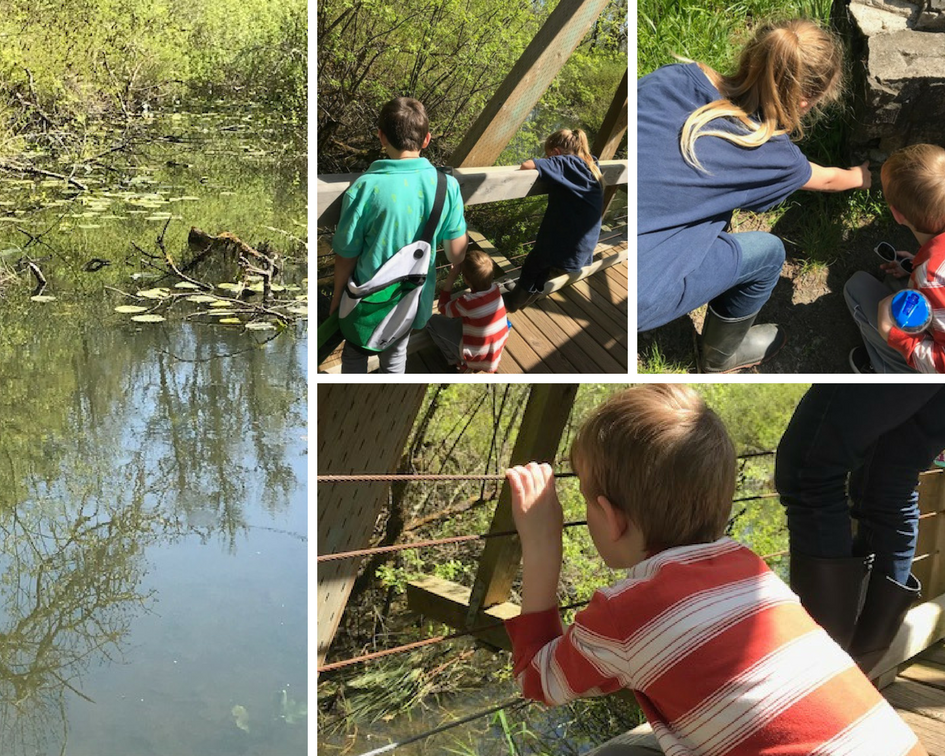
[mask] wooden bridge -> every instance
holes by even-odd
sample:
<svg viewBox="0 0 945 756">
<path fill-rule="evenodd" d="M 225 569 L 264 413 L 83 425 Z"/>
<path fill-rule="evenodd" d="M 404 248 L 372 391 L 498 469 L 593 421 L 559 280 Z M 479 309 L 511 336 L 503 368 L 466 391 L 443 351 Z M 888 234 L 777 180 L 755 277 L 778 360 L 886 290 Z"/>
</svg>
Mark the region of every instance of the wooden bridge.
<svg viewBox="0 0 945 756">
<path fill-rule="evenodd" d="M 938 469 L 922 473 L 919 483 L 920 527 L 913 571 L 922 584 L 923 599 L 911 609 L 893 645 L 868 675 L 921 739 L 930 754 L 945 756 L 945 509 L 945 471 Z M 319 474 L 395 471 L 400 461 L 411 429 L 419 412 L 427 386 L 420 384 L 359 384 L 319 384 L 317 428 Z M 520 613 L 512 598 L 512 586 L 520 568 L 521 553 L 518 538 L 492 537 L 485 542 L 472 585 L 468 586 L 431 576 L 411 581 L 407 587 L 408 608 L 425 618 L 449 625 L 497 648 L 511 648 L 502 621 Z M 318 555 L 358 550 L 369 546 L 374 525 L 389 499 L 391 483 L 377 482 L 346 486 L 318 482 Z M 555 458 L 579 387 L 573 384 L 537 384 L 531 388 L 508 465 Z M 323 663 L 359 569 L 357 558 L 319 563 L 317 595 L 318 665 Z M 591 753 L 595 756 L 643 756 L 661 753 L 647 725 L 619 736 Z M 514 529 L 508 488 L 503 485 L 488 533 L 501 537 Z"/>
<path fill-rule="evenodd" d="M 625 223 L 604 229 L 591 265 L 581 271 L 546 283 L 543 299 L 511 315 L 512 329 L 499 372 L 588 373 L 628 373 L 628 332 L 627 227 Z M 609 0 L 561 0 L 449 159 L 461 189 L 465 206 L 520 198 L 548 193 L 535 172 L 493 165 Z M 591 150 L 599 158 L 606 185 L 604 200 L 606 209 L 618 189 L 627 187 L 629 176 L 628 160 L 613 160 L 628 125 L 628 75 L 619 83 Z M 317 226 L 321 230 L 337 225 L 343 193 L 360 174 L 318 175 L 316 185 Z M 424 331 L 411 334 L 408 350 L 408 372 L 447 373 L 445 361 Z M 517 280 L 517 266 L 478 232 L 470 230 L 472 244 L 492 256 L 500 283 Z M 340 372 L 340 348 L 320 362 L 319 372 Z M 318 256 L 330 255 L 332 250 L 319 248 Z"/>
<path fill-rule="evenodd" d="M 544 297 L 510 315 L 512 328 L 500 367 L 502 373 L 544 372 L 571 373 L 628 373 L 627 305 L 628 301 L 627 257 L 627 225 L 602 230 L 592 264 L 581 271 L 553 279 L 546 284 Z M 471 205 L 543 194 L 548 191 L 534 171 L 521 171 L 516 166 L 454 170 L 466 205 Z M 336 224 L 343 193 L 358 174 L 318 176 L 317 193 L 319 226 Z M 446 362 L 425 331 L 416 331 L 411 334 L 408 350 L 408 372 L 443 373 L 449 371 Z M 470 231 L 471 245 L 489 254 L 499 272 L 498 282 L 517 280 L 518 268 L 477 231 Z M 628 160 L 611 160 L 600 163 L 608 187 L 626 186 L 629 174 Z M 320 366 L 321 372 L 340 372 L 340 346 Z"/>
</svg>

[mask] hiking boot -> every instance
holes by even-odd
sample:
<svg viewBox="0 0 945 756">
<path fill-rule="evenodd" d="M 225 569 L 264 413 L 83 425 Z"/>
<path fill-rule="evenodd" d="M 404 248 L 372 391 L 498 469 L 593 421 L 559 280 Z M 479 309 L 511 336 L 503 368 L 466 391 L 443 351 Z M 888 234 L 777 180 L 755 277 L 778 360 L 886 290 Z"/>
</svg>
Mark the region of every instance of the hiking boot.
<svg viewBox="0 0 945 756">
<path fill-rule="evenodd" d="M 707 312 L 702 333 L 702 368 L 705 373 L 731 372 L 757 365 L 773 357 L 785 343 L 786 337 L 782 329 L 775 324 L 753 325 L 758 312 L 739 318 L 725 318 L 715 313 L 710 306 Z"/>
<path fill-rule="evenodd" d="M 808 556 L 792 552 L 790 556 L 790 586 L 813 619 L 844 649 L 848 649 L 857 627 L 857 623 L 866 598 L 874 556 L 826 559 Z"/>
</svg>

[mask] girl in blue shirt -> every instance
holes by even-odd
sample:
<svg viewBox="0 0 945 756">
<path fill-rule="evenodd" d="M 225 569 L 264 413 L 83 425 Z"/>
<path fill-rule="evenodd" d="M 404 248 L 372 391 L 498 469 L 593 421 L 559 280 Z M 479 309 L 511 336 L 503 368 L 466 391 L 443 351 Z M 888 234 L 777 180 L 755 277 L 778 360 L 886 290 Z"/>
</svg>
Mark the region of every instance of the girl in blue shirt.
<svg viewBox="0 0 945 756">
<path fill-rule="evenodd" d="M 551 270 L 576 271 L 590 264 L 599 237 L 603 207 L 603 176 L 589 148 L 585 132 L 580 129 L 561 129 L 549 135 L 544 146 L 547 158 L 524 161 L 520 169 L 537 170 L 541 179 L 548 184 L 548 203 L 534 246 L 524 261 L 516 288 L 505 296 L 506 309 L 511 312 L 532 301 L 541 292 Z"/>
<path fill-rule="evenodd" d="M 726 372 L 756 365 L 774 354 L 786 340 L 777 325 L 752 325 L 777 282 L 785 255 L 781 239 L 765 232 L 726 233 L 735 208 L 761 212 L 780 203 L 796 190 L 835 191 L 870 187 L 868 163 L 848 169 L 819 166 L 808 161 L 792 141 L 803 136 L 806 115 L 841 96 L 842 50 L 835 37 L 811 21 L 799 19 L 762 25 L 742 52 L 736 73 L 726 77 L 700 63 L 666 65 L 638 81 L 638 330 L 646 332 L 709 302 L 702 338 L 702 368 L 707 372 Z"/>
</svg>

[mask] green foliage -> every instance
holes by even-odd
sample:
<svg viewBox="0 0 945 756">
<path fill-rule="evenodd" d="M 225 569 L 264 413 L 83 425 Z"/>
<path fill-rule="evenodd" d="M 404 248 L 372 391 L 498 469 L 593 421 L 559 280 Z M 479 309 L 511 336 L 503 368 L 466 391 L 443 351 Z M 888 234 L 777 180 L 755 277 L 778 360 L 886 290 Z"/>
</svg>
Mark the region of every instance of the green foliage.
<svg viewBox="0 0 945 756">
<path fill-rule="evenodd" d="M 555 3 L 508 3 L 501 0 L 404 0 L 395 7 L 381 0 L 320 0 L 318 7 L 318 128 L 320 174 L 361 169 L 380 155 L 375 137 L 376 116 L 381 106 L 392 97 L 406 95 L 421 99 L 429 114 L 433 139 L 426 154 L 434 161 L 442 160 L 452 152 L 544 22 Z M 537 147 L 551 131 L 564 126 L 586 128 L 593 138 L 626 67 L 626 0 L 612 1 L 530 116 L 499 164 L 513 163 L 539 153 Z"/>
<path fill-rule="evenodd" d="M 5 43 L 0 48 L 0 92 L 10 105 L 2 115 L 13 134 L 30 129 L 46 134 L 65 131 L 86 139 L 95 121 L 157 110 L 163 103 L 181 100 L 198 92 L 260 97 L 304 127 L 306 67 L 306 3 L 302 0 L 273 3 L 263 0 L 210 0 L 200 3 L 164 0 L 52 0 L 37 3 L 15 0 L 5 5 L 0 28 Z"/>
</svg>

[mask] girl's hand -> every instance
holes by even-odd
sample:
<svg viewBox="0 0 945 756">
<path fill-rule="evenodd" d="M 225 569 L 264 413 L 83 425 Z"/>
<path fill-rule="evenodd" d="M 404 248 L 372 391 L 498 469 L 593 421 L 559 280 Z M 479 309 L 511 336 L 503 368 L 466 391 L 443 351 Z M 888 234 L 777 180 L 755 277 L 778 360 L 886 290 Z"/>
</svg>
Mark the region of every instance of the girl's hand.
<svg viewBox="0 0 945 756">
<path fill-rule="evenodd" d="M 536 170 L 537 168 L 534 160 L 530 159 L 523 162 L 520 166 L 520 170 Z"/>
<path fill-rule="evenodd" d="M 525 466 L 517 466 L 505 472 L 511 490 L 513 518 L 525 551 L 530 545 L 545 549 L 556 543 L 560 545 L 563 526 L 563 512 L 554 486 L 554 474 L 550 465 L 532 462 Z"/>
<path fill-rule="evenodd" d="M 897 261 L 880 263 L 880 267 L 883 272 L 895 278 L 901 278 L 909 276 L 911 272 L 905 271 Z M 910 260 L 916 256 L 905 251 L 896 250 L 896 253 L 899 258 Z"/>
<path fill-rule="evenodd" d="M 856 176 L 858 172 L 860 182 L 858 187 L 853 187 L 867 190 L 871 188 L 871 173 L 869 169 L 869 159 L 859 166 L 848 169 Z"/>
</svg>

